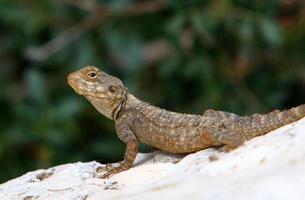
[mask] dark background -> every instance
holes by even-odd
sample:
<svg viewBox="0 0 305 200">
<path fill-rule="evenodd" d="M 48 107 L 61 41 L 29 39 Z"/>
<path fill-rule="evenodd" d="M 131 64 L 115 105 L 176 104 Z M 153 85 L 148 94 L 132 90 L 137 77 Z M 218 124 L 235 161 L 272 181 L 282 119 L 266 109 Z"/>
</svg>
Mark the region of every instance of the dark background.
<svg viewBox="0 0 305 200">
<path fill-rule="evenodd" d="M 88 65 L 95 65 L 107 72 L 120 78 L 134 95 L 153 104 L 171 110 L 190 113 L 202 113 L 209 108 L 224 110 L 243 115 L 292 107 L 305 102 L 305 6 L 303 0 L 194 0 L 186 1 L 164 0 L 147 1 L 125 0 L 107 1 L 87 0 L 0 0 L 0 7 L 0 183 L 29 171 L 70 162 L 98 160 L 103 163 L 117 161 L 123 158 L 124 146 L 116 136 L 112 122 L 99 114 L 84 98 L 76 95 L 66 83 L 67 73 Z M 143 146 L 140 151 L 149 151 L 149 147 Z"/>
</svg>

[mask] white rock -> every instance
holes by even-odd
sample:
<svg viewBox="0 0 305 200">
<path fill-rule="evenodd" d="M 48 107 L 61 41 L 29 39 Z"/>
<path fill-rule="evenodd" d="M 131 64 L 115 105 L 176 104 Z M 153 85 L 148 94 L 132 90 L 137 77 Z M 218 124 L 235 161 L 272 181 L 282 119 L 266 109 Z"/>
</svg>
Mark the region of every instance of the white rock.
<svg viewBox="0 0 305 200">
<path fill-rule="evenodd" d="M 20 177 L 9 181 L 0 185 L 0 199 L 53 199 L 95 200 L 104 199 L 198 199 L 215 199 L 219 200 L 226 199 L 242 200 L 261 199 L 282 199 L 305 200 L 305 118 L 295 123 L 288 125 L 270 133 L 247 142 L 241 147 L 229 153 L 224 153 L 212 148 L 184 156 L 156 152 L 148 154 L 138 154 L 134 167 L 127 171 L 118 174 L 108 179 L 98 179 L 95 170 L 100 164 L 96 162 L 67 164 L 44 170 L 39 170 L 27 173 Z"/>
</svg>

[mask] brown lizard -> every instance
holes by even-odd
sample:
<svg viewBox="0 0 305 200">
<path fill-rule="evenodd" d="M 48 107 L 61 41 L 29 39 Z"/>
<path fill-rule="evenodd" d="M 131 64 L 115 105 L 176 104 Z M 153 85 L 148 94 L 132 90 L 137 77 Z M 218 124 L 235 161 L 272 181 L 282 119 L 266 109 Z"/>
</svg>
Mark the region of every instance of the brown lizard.
<svg viewBox="0 0 305 200">
<path fill-rule="evenodd" d="M 138 149 L 138 143 L 145 143 L 151 145 L 167 152 L 180 153 L 188 153 L 212 147 L 222 146 L 227 151 L 242 145 L 245 141 L 257 136 L 265 134 L 280 127 L 298 120 L 305 116 L 305 105 L 303 105 L 283 111 L 276 110 L 267 114 L 256 114 L 249 116 L 241 116 L 231 113 L 222 111 L 208 110 L 201 115 L 195 115 L 172 112 L 153 106 L 136 98 L 136 97 L 130 94 L 119 79 L 104 72 L 93 66 L 89 66 L 72 73 L 68 77 L 68 83 L 78 94 L 86 97 L 93 105 L 97 110 L 108 118 L 115 121 L 115 126 L 118 136 L 126 145 L 124 159 L 117 168 L 108 163 L 106 167 L 98 168 L 97 172 L 106 171 L 100 178 L 107 178 L 112 175 L 130 168 L 134 162 Z"/>
</svg>

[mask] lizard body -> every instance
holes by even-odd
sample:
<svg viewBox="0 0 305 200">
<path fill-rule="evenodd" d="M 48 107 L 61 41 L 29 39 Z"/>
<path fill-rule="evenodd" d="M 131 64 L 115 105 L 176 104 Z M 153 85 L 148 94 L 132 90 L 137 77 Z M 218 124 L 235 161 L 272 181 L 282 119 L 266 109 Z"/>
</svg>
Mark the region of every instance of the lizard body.
<svg viewBox="0 0 305 200">
<path fill-rule="evenodd" d="M 115 121 L 115 126 L 118 136 L 126 145 L 125 155 L 123 160 L 117 168 L 107 163 L 106 168 L 99 168 L 98 171 L 107 171 L 101 178 L 106 178 L 113 174 L 129 169 L 132 165 L 138 151 L 138 143 L 145 143 L 153 146 L 165 151 L 176 153 L 189 153 L 211 147 L 222 146 L 226 150 L 230 150 L 242 145 L 245 141 L 257 136 L 265 134 L 280 127 L 298 120 L 305 116 L 305 105 L 303 105 L 283 111 L 276 110 L 267 114 L 256 114 L 249 116 L 241 116 L 231 113 L 222 111 L 208 110 L 201 115 L 195 115 L 172 112 L 156 107 L 140 100 L 128 92 L 121 81 L 117 78 L 107 74 L 92 65 L 72 73 L 68 77 L 68 83 L 77 93 L 86 97 L 100 113 Z"/>
</svg>

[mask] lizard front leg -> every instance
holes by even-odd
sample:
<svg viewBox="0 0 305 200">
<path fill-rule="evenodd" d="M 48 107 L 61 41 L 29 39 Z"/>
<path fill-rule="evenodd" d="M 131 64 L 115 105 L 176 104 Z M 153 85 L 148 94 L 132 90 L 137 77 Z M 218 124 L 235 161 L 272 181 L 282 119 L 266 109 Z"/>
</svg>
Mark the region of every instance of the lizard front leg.
<svg viewBox="0 0 305 200">
<path fill-rule="evenodd" d="M 128 169 L 131 167 L 135 159 L 136 155 L 138 151 L 138 143 L 137 139 L 132 131 L 127 124 L 121 125 L 116 123 L 116 127 L 119 138 L 125 143 L 126 143 L 126 147 L 125 151 L 124 160 L 120 162 L 119 166 L 117 167 L 112 166 L 111 164 L 107 164 L 105 167 L 101 167 L 97 168 L 97 172 L 107 171 L 106 172 L 106 173 L 99 177 L 102 178 L 109 178 L 110 176 Z"/>
</svg>

